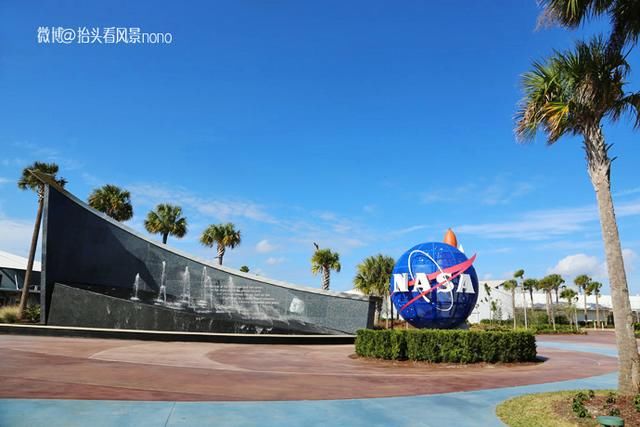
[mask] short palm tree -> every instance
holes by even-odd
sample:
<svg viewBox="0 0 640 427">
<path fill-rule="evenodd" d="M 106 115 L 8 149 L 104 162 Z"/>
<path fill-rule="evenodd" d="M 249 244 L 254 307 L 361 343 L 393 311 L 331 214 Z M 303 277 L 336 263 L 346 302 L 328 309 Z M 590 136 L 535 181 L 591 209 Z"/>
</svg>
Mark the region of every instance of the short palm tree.
<svg viewBox="0 0 640 427">
<path fill-rule="evenodd" d="M 554 284 L 552 280 L 549 276 L 545 276 L 545 277 L 539 280 L 537 285 L 537 289 L 544 291 L 546 299 L 546 308 L 548 319 L 554 330 L 556 330 L 555 317 L 554 309 L 553 308 L 551 292 L 553 291 Z"/>
<path fill-rule="evenodd" d="M 99 211 L 104 213 L 117 221 L 126 221 L 132 218 L 133 214 L 133 210 L 129 191 L 122 189 L 115 185 L 107 184 L 100 188 L 94 189 L 88 198 L 88 202 L 90 206 Z"/>
<path fill-rule="evenodd" d="M 518 286 L 518 282 L 514 279 L 510 279 L 502 283 L 502 287 L 511 293 L 512 316 L 513 318 L 513 328 L 515 329 L 517 328 L 516 317 L 516 306 L 515 293 Z"/>
<path fill-rule="evenodd" d="M 316 250 L 311 259 L 312 266 L 311 270 L 314 275 L 320 273 L 322 274 L 322 290 L 329 290 L 330 286 L 330 275 L 331 269 L 339 273 L 341 269 L 341 265 L 339 259 L 339 254 L 328 249 L 320 249 L 316 244 Z"/>
<path fill-rule="evenodd" d="M 574 304 L 577 294 L 573 289 L 564 286 L 560 294 L 561 298 L 566 300 L 568 304 L 567 312 L 567 316 L 570 320 L 570 324 L 573 324 L 575 319 L 576 329 L 578 328 L 577 321 L 576 308 Z"/>
<path fill-rule="evenodd" d="M 225 224 L 211 225 L 206 229 L 205 229 L 200 238 L 200 242 L 207 247 L 217 246 L 217 256 L 218 264 L 222 266 L 223 258 L 227 248 L 233 249 L 241 243 L 241 232 L 235 229 L 234 224 L 230 223 Z"/>
<path fill-rule="evenodd" d="M 64 187 L 67 182 L 64 178 L 58 178 L 57 174 L 59 170 L 59 166 L 54 163 L 36 162 L 31 165 L 23 169 L 21 176 L 17 183 L 19 189 L 35 191 L 38 197 L 38 206 L 31 243 L 20 302 L 17 316 L 21 320 L 27 304 L 29 284 L 31 280 L 33 266 L 43 212 L 45 184 L 35 177 L 32 172 L 35 172 L 50 176 L 59 186 Z"/>
<path fill-rule="evenodd" d="M 531 320 L 532 324 L 535 321 L 533 317 L 534 311 L 534 305 L 533 294 L 534 290 L 538 289 L 538 280 L 533 278 L 528 278 L 523 281 L 523 289 L 529 293 L 531 302 Z"/>
<path fill-rule="evenodd" d="M 513 276 L 516 281 L 518 281 L 522 289 L 523 311 L 525 328 L 528 328 L 527 309 L 526 298 L 525 293 L 525 289 L 523 285 L 524 283 L 524 276 L 525 272 L 524 269 L 520 269 L 515 272 L 514 272 Z"/>
<path fill-rule="evenodd" d="M 596 194 L 606 258 L 609 279 L 612 292 L 612 302 L 620 365 L 618 386 L 619 392 L 625 395 L 636 394 L 640 389 L 640 361 L 633 326 L 633 320 L 619 235 L 610 188 L 611 158 L 609 154 L 610 145 L 606 143 L 601 123 L 606 118 L 616 121 L 625 113 L 633 114 L 636 127 L 640 126 L 640 93 L 628 93 L 624 90 L 629 66 L 621 52 L 611 53 L 601 37 L 597 37 L 588 42 L 577 42 L 575 49 L 564 52 L 557 52 L 544 63 L 534 63 L 533 70 L 523 75 L 524 96 L 517 114 L 516 133 L 521 140 L 532 140 L 540 128 L 546 133 L 548 143 L 553 144 L 566 134 L 582 136 L 586 155 L 588 172 Z"/>
<path fill-rule="evenodd" d="M 588 289 L 590 284 L 593 280 L 587 275 L 583 274 L 575 277 L 574 279 L 574 283 L 580 291 L 582 291 L 584 299 L 584 321 L 586 325 L 588 319 L 587 310 L 587 297 L 589 294 Z"/>
<path fill-rule="evenodd" d="M 184 236 L 187 232 L 187 219 L 182 216 L 182 211 L 181 207 L 169 204 L 158 204 L 155 210 L 149 212 L 144 222 L 145 229 L 150 233 L 155 234 L 161 234 L 163 244 L 167 243 L 168 236 L 171 235 L 180 238 Z"/>
<path fill-rule="evenodd" d="M 600 321 L 599 302 L 600 291 L 602 287 L 602 283 L 596 281 L 592 281 L 589 285 L 589 289 L 588 289 L 591 294 L 595 295 L 596 303 L 596 321 L 594 324 L 594 330 L 597 325 L 600 325 Z"/>
<path fill-rule="evenodd" d="M 381 298 L 376 306 L 377 316 L 380 320 L 382 308 L 382 301 L 388 299 L 389 295 L 389 281 L 396 261 L 391 257 L 380 254 L 367 257 L 357 266 L 357 273 L 354 279 L 354 287 L 366 295 L 372 295 Z M 386 323 L 389 328 L 389 318 L 387 315 Z"/>
</svg>

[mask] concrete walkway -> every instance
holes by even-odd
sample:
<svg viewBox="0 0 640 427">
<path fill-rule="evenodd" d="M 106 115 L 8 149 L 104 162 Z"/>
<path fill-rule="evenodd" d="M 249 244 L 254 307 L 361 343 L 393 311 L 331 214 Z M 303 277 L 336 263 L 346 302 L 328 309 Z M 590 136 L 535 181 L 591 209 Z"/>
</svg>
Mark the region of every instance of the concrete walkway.
<svg viewBox="0 0 640 427">
<path fill-rule="evenodd" d="M 112 426 L 290 426 L 388 426 L 455 426 L 466 427 L 503 425 L 495 415 L 495 407 L 501 401 L 520 394 L 571 389 L 591 389 L 616 388 L 616 372 L 594 377 L 541 384 L 498 388 L 475 391 L 434 394 L 418 396 L 364 399 L 261 402 L 182 402 L 160 401 L 153 402 L 125 401 L 16 399 L 0 399 L 0 426 L 40 426 L 55 427 L 89 426 L 93 427 Z M 572 343 L 557 341 L 546 341 L 542 338 L 538 343 L 539 347 L 592 353 L 596 355 L 615 357 L 615 348 L 609 345 Z"/>
</svg>

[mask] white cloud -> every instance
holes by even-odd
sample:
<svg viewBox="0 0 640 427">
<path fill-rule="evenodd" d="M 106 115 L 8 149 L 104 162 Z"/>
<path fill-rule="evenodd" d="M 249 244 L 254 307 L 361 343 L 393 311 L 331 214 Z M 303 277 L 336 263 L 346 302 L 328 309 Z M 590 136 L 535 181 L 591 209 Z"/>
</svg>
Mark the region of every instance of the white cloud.
<svg viewBox="0 0 640 427">
<path fill-rule="evenodd" d="M 11 182 L 13 181 L 9 179 L 4 177 L 0 177 L 0 185 L 3 185 Z"/>
<path fill-rule="evenodd" d="M 154 206 L 159 203 L 174 203 L 194 210 L 203 215 L 215 218 L 219 220 L 231 220 L 235 218 L 246 218 L 260 222 L 273 223 L 277 222 L 273 217 L 266 213 L 263 207 L 253 202 L 241 200 L 228 200 L 210 199 L 198 196 L 184 189 L 163 187 L 158 185 L 146 184 L 138 184 L 127 186 L 136 204 L 141 204 L 150 206 Z"/>
<path fill-rule="evenodd" d="M 529 182 L 511 180 L 508 175 L 500 175 L 495 177 L 490 181 L 484 179 L 483 182 L 464 184 L 456 187 L 442 188 L 435 188 L 426 193 L 421 196 L 421 201 L 426 204 L 435 203 L 444 203 L 457 202 L 461 200 L 473 200 L 485 205 L 504 205 L 533 191 L 536 187 Z"/>
<path fill-rule="evenodd" d="M 602 278 L 606 277 L 606 271 L 604 263 L 601 262 L 598 257 L 581 253 L 567 256 L 559 261 L 556 265 L 548 270 L 547 273 L 551 274 L 552 273 L 560 274 L 566 278 L 572 278 L 581 274 L 586 274 L 595 278 Z"/>
<path fill-rule="evenodd" d="M 259 241 L 256 245 L 256 251 L 259 253 L 268 253 L 273 251 L 278 248 L 277 247 L 277 246 L 272 244 L 267 240 L 266 239 Z"/>
<path fill-rule="evenodd" d="M 269 265 L 275 265 L 280 264 L 286 261 L 286 258 L 282 257 L 269 257 L 268 259 L 267 257 L 266 263 Z"/>
<path fill-rule="evenodd" d="M 554 267 L 550 268 L 547 272 L 560 274 L 568 278 L 573 278 L 578 275 L 582 274 L 586 274 L 598 280 L 605 280 L 608 278 L 607 267 L 607 263 L 596 256 L 590 256 L 582 253 L 567 256 L 559 261 Z M 638 258 L 638 254 L 631 249 L 623 247 L 622 251 L 627 277 L 630 272 L 635 270 Z"/>
<path fill-rule="evenodd" d="M 581 207 L 543 210 L 526 213 L 516 220 L 492 223 L 460 225 L 456 227 L 456 231 L 481 236 L 487 238 L 507 238 L 529 240 L 544 240 L 584 230 L 587 225 L 600 219 L 595 205 Z M 616 207 L 616 216 L 621 217 L 640 215 L 640 199 L 631 202 L 621 203 Z"/>
<path fill-rule="evenodd" d="M 21 256 L 27 256 L 29 251 L 34 225 L 32 221 L 17 219 L 13 219 L 4 217 L 0 217 L 0 228 L 1 232 L 0 243 L 0 249 Z"/>
</svg>

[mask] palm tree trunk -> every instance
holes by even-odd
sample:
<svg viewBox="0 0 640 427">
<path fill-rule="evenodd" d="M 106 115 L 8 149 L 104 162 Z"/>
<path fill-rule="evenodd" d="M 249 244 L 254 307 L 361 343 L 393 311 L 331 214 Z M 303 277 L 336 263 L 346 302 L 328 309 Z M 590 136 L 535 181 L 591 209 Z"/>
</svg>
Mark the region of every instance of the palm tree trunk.
<svg viewBox="0 0 640 427">
<path fill-rule="evenodd" d="M 636 395 L 640 388 L 640 360 L 634 332 L 632 314 L 621 246 L 610 188 L 610 171 L 611 161 L 608 156 L 608 148 L 605 143 L 600 126 L 589 129 L 585 134 L 584 146 L 587 156 L 589 174 L 596 194 L 605 252 L 608 274 L 612 295 L 612 306 L 619 360 L 618 392 L 624 395 Z"/>
<path fill-rule="evenodd" d="M 550 300 L 550 296 L 549 292 L 545 290 L 545 296 L 546 310 L 548 318 L 548 324 L 551 324 L 551 319 Z"/>
<path fill-rule="evenodd" d="M 522 297 L 523 307 L 524 321 L 524 325 L 525 329 L 528 329 L 527 309 L 526 302 L 526 292 L 524 288 L 522 288 Z"/>
<path fill-rule="evenodd" d="M 596 302 L 596 322 L 598 326 L 600 326 L 600 322 L 599 307 L 599 297 L 598 293 L 595 294 Z"/>
<path fill-rule="evenodd" d="M 163 233 L 163 241 L 162 239 L 163 244 L 166 244 L 168 239 L 168 233 Z"/>
<path fill-rule="evenodd" d="M 40 187 L 38 191 L 38 207 L 32 237 L 28 261 L 23 284 L 17 317 L 21 320 L 23 318 L 25 307 L 26 309 L 29 293 L 29 287 L 31 279 L 35 255 L 43 213 L 44 197 L 44 188 Z"/>
<path fill-rule="evenodd" d="M 513 320 L 513 327 L 514 331 L 517 327 L 516 316 L 515 291 L 515 289 L 514 287 L 511 291 L 512 306 Z"/>
<path fill-rule="evenodd" d="M 391 322 L 391 329 L 394 329 L 394 313 L 393 302 L 390 295 L 387 295 L 390 312 Z"/>
<path fill-rule="evenodd" d="M 322 271 L 323 273 L 322 289 L 325 290 L 329 290 L 330 284 L 330 272 L 329 268 L 325 267 L 324 266 Z"/>
<path fill-rule="evenodd" d="M 555 314 L 553 308 L 553 299 L 551 293 L 551 291 L 547 291 L 547 298 L 549 314 L 551 321 L 552 326 L 555 332 L 556 328 L 555 319 Z"/>
<path fill-rule="evenodd" d="M 586 289 L 587 288 L 583 289 L 584 301 L 584 315 L 585 327 L 587 326 L 587 322 L 588 318 L 587 313 L 587 298 Z"/>
<path fill-rule="evenodd" d="M 224 246 L 220 244 L 218 244 L 217 247 L 217 255 L 218 265 L 222 265 L 223 261 L 223 258 L 226 250 Z"/>
</svg>

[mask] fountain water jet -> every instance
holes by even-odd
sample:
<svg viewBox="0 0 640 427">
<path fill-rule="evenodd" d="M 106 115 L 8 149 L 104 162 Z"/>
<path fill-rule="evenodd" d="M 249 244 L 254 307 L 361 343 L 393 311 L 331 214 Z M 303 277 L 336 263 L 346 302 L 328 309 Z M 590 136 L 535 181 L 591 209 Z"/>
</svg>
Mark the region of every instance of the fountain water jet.
<svg viewBox="0 0 640 427">
<path fill-rule="evenodd" d="M 190 273 L 187 265 L 183 274 L 183 292 L 181 296 L 181 305 L 185 307 L 190 306 L 191 296 L 190 294 L 191 288 Z"/>
<path fill-rule="evenodd" d="M 166 262 L 162 260 L 162 270 L 161 275 L 159 292 L 157 297 L 154 302 L 158 305 L 162 305 L 166 304 L 166 284 L 165 286 L 166 280 Z"/>
<path fill-rule="evenodd" d="M 134 284 L 133 283 L 134 289 L 134 296 L 131 297 L 130 300 L 135 302 L 136 301 L 140 301 L 139 297 L 138 299 L 138 295 L 140 276 L 138 272 L 135 277 Z"/>
</svg>

